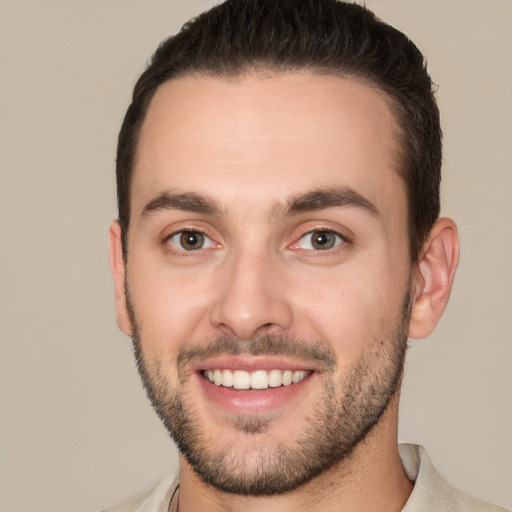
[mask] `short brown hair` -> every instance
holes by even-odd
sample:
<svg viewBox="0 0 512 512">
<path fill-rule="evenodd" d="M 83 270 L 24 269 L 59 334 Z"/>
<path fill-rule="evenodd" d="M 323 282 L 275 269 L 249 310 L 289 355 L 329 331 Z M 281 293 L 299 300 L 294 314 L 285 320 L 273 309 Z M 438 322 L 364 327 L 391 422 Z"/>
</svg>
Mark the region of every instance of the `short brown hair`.
<svg viewBox="0 0 512 512">
<path fill-rule="evenodd" d="M 398 123 L 400 150 L 398 170 L 405 182 L 408 195 L 408 223 L 411 261 L 416 261 L 422 246 L 440 211 L 439 191 L 442 149 L 439 111 L 434 97 L 432 81 L 427 71 L 424 57 L 406 35 L 381 21 L 365 7 L 338 0 L 228 0 L 186 23 L 178 33 L 162 42 L 136 84 L 132 99 L 119 134 L 117 154 L 117 194 L 124 254 L 127 258 L 127 236 L 130 219 L 130 190 L 139 134 L 151 100 L 159 86 L 168 80 L 184 74 L 197 74 L 222 77 L 241 75 L 255 69 L 266 69 L 284 72 L 303 70 L 358 79 L 374 86 L 384 94 Z"/>
</svg>

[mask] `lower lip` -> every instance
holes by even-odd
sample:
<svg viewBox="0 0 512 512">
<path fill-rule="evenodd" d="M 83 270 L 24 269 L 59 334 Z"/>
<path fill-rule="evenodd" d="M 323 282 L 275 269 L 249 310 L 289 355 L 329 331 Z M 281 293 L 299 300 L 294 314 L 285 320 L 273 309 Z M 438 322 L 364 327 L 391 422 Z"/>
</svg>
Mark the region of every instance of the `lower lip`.
<svg viewBox="0 0 512 512">
<path fill-rule="evenodd" d="M 235 390 L 234 388 L 215 385 L 203 377 L 198 372 L 197 377 L 202 388 L 205 394 L 209 400 L 229 413 L 239 415 L 246 415 L 271 412 L 284 406 L 294 399 L 297 394 L 305 392 L 303 388 L 314 378 L 314 373 L 310 374 L 301 381 L 297 383 L 286 386 L 282 386 L 275 388 L 268 388 L 264 390 Z"/>
</svg>

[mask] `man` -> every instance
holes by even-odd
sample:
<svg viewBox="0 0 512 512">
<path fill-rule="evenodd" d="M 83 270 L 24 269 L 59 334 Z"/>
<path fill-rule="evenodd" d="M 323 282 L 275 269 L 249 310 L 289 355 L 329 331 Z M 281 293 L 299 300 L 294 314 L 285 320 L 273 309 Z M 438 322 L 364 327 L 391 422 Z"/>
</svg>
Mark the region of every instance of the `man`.
<svg viewBox="0 0 512 512">
<path fill-rule="evenodd" d="M 179 34 L 163 43 L 139 80 L 119 136 L 117 167 L 119 219 L 110 229 L 110 256 L 115 285 L 119 327 L 133 339 L 138 367 L 151 402 L 180 450 L 179 478 L 165 480 L 153 490 L 111 510 L 143 511 L 250 510 L 339 511 L 500 510 L 455 491 L 437 475 L 422 447 L 397 445 L 398 405 L 407 338 L 425 338 L 433 329 L 446 307 L 458 261 L 459 247 L 455 223 L 439 216 L 441 137 L 438 111 L 422 55 L 404 35 L 381 22 L 363 7 L 334 0 L 229 0 L 188 23 Z"/>
</svg>

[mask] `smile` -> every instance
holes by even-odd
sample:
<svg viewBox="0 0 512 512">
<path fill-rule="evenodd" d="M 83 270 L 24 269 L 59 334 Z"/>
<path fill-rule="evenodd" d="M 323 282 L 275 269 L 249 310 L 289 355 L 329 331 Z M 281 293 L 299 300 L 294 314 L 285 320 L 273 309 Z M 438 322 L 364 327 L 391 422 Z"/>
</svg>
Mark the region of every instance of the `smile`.
<svg viewBox="0 0 512 512">
<path fill-rule="evenodd" d="M 249 372 L 241 370 L 217 369 L 212 370 L 203 370 L 202 376 L 214 385 L 232 388 L 238 390 L 249 390 L 247 389 L 261 390 L 271 388 L 277 388 L 283 386 L 288 386 L 298 383 L 307 377 L 312 372 L 305 370 L 287 370 L 273 369 L 269 371 L 264 370 L 260 370 Z"/>
</svg>

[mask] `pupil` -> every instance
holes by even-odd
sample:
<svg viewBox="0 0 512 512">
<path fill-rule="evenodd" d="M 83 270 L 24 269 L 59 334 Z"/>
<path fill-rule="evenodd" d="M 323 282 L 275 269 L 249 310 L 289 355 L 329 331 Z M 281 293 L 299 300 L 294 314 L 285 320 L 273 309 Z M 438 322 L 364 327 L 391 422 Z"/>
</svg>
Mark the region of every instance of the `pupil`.
<svg viewBox="0 0 512 512">
<path fill-rule="evenodd" d="M 181 243 L 184 249 L 189 250 L 196 250 L 201 248 L 203 241 L 203 236 L 201 233 L 188 231 L 182 233 L 181 238 Z"/>
</svg>

